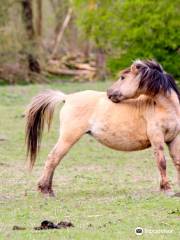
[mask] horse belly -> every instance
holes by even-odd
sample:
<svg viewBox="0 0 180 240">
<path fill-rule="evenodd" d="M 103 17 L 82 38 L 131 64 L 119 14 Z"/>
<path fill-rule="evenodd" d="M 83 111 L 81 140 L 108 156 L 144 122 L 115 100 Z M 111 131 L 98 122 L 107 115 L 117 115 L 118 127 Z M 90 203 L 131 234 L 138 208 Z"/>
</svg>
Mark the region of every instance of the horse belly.
<svg viewBox="0 0 180 240">
<path fill-rule="evenodd" d="M 90 126 L 90 130 L 93 137 L 103 144 L 111 148 L 122 151 L 133 151 L 145 149 L 150 146 L 150 142 L 147 135 L 147 124 L 143 116 L 138 109 L 134 106 L 127 103 L 115 104 L 110 101 L 105 97 L 102 97 L 99 101 L 94 112 L 89 121 Z"/>
<path fill-rule="evenodd" d="M 133 151 L 142 150 L 147 148 L 151 146 L 151 145 L 146 133 L 146 129 L 144 125 L 142 124 L 134 125 L 134 127 L 132 123 L 126 124 L 119 124 L 119 126 L 118 127 L 112 126 L 110 124 L 106 126 L 101 123 L 100 125 L 96 124 L 97 125 L 93 127 L 91 132 L 94 138 L 104 145 L 105 145 L 111 148 L 122 151 Z"/>
</svg>

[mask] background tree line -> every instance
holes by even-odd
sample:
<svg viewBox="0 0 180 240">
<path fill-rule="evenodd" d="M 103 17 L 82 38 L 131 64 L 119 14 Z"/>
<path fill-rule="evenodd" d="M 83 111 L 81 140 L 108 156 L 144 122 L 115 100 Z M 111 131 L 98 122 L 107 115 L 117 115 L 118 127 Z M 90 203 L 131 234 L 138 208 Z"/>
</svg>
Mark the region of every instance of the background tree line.
<svg viewBox="0 0 180 240">
<path fill-rule="evenodd" d="M 0 78 L 12 83 L 19 82 L 40 82 L 45 80 L 49 74 L 64 75 L 72 76 L 78 80 L 85 80 L 104 79 L 108 76 L 116 75 L 119 70 L 130 65 L 133 59 L 140 58 L 155 58 L 162 64 L 167 71 L 173 74 L 176 78 L 180 78 L 180 4 L 179 0 L 160 0 L 158 1 L 152 0 L 46 0 L 1 0 L 0 11 Z"/>
</svg>

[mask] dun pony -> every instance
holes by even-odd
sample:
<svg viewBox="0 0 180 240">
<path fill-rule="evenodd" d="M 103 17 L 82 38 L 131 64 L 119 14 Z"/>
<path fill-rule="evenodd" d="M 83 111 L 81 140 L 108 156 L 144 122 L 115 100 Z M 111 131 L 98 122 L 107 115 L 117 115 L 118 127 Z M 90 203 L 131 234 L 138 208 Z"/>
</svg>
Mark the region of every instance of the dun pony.
<svg viewBox="0 0 180 240">
<path fill-rule="evenodd" d="M 33 168 L 40 145 L 43 129 L 46 121 L 49 127 L 50 126 L 56 103 L 64 103 L 60 113 L 60 134 L 57 142 L 47 158 L 42 175 L 38 183 L 38 190 L 45 194 L 54 195 L 52 188 L 52 180 L 55 169 L 63 157 L 78 140 L 85 134 L 89 134 L 103 144 L 111 148 L 122 151 L 136 151 L 152 147 L 159 171 L 161 176 L 160 189 L 169 195 L 173 194 L 166 172 L 166 160 L 164 154 L 164 145 L 167 144 L 175 167 L 176 167 L 179 183 L 180 181 L 180 105 L 179 103 L 180 94 L 173 77 L 166 73 L 160 64 L 153 60 L 136 60 L 129 68 L 123 71 L 119 79 L 108 89 L 107 93 L 89 90 L 70 94 L 65 94 L 59 91 L 46 91 L 34 97 L 27 109 L 26 120 L 26 132 L 27 152 L 29 156 L 30 166 Z"/>
</svg>

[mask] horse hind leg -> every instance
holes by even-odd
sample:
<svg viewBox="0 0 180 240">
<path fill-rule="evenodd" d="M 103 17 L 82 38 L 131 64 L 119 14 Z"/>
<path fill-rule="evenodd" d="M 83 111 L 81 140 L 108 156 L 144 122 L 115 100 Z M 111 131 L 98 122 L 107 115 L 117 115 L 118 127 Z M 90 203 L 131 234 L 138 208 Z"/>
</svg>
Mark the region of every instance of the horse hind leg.
<svg viewBox="0 0 180 240">
<path fill-rule="evenodd" d="M 76 129 L 70 129 L 72 128 L 68 126 L 61 132 L 64 134 L 60 134 L 60 136 L 56 144 L 48 156 L 44 168 L 43 173 L 38 183 L 38 190 L 45 195 L 54 196 L 54 193 L 52 189 L 52 182 L 53 176 L 55 169 L 58 165 L 62 159 L 68 152 L 75 142 L 79 140 L 79 139 L 83 134 L 83 132 L 78 132 L 74 130 Z"/>
<path fill-rule="evenodd" d="M 176 137 L 176 138 L 168 144 L 169 152 L 172 159 L 177 172 L 177 179 L 179 186 L 180 184 L 180 135 L 179 135 L 177 136 Z"/>
<path fill-rule="evenodd" d="M 61 137 L 58 140 L 58 141 L 52 150 L 49 154 L 44 167 L 43 173 L 38 183 L 38 190 L 44 194 L 52 196 L 54 195 L 52 188 L 52 181 L 55 168 L 56 168 L 61 160 L 65 155 L 68 151 L 70 149 L 71 145 L 70 143 L 66 143 Z"/>
</svg>

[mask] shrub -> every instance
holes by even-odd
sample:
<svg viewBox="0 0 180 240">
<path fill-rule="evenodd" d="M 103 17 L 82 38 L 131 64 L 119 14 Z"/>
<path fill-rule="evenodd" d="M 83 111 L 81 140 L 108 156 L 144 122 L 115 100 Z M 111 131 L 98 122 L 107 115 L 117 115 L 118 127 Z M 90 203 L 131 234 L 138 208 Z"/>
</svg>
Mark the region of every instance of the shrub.
<svg viewBox="0 0 180 240">
<path fill-rule="evenodd" d="M 167 0 L 133 0 L 135 1 L 127 0 L 92 1 L 96 3 L 94 8 L 88 8 L 89 1 L 83 1 L 77 0 L 78 9 L 82 12 L 77 16 L 79 25 L 83 30 L 87 37 L 91 39 L 97 46 L 105 49 L 108 55 L 107 66 L 113 74 L 114 74 L 122 68 L 129 66 L 134 59 L 139 58 L 153 58 L 160 62 L 166 70 L 176 77 L 180 77 L 180 7 L 179 0 L 175 0 L 171 1 Z"/>
</svg>

